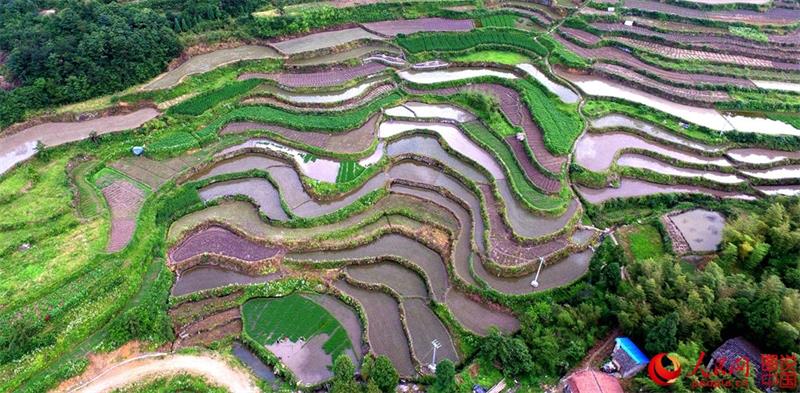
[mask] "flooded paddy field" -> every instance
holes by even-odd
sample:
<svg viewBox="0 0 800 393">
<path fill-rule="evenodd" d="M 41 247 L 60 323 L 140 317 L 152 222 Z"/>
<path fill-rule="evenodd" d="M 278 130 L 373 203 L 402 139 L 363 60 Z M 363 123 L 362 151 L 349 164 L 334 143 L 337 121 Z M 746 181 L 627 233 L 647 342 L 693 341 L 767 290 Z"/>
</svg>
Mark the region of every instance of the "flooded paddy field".
<svg viewBox="0 0 800 393">
<path fill-rule="evenodd" d="M 278 273 L 274 273 L 263 275 L 250 275 L 226 268 L 212 265 L 198 265 L 179 273 L 173 286 L 171 292 L 171 296 L 180 296 L 200 291 L 222 287 L 235 284 L 244 285 L 269 282 L 280 278 L 282 276 Z"/>
</svg>

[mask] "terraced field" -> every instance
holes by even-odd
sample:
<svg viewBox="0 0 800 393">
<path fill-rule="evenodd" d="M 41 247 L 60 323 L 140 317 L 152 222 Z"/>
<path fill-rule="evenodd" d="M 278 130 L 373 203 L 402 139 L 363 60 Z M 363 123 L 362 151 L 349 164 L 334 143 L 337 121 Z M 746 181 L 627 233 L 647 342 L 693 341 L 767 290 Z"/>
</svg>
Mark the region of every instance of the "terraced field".
<svg viewBox="0 0 800 393">
<path fill-rule="evenodd" d="M 473 360 L 481 339 L 498 329 L 503 335 L 530 334 L 529 303 L 584 296 L 596 246 L 616 224 L 640 218 L 608 219 L 607 210 L 685 208 L 698 204 L 743 204 L 776 196 L 800 196 L 800 89 L 799 10 L 774 2 L 669 2 L 626 0 L 613 12 L 594 8 L 603 1 L 569 7 L 516 1 L 490 2 L 488 9 L 460 11 L 438 9 L 422 16 L 410 11 L 400 19 L 382 20 L 376 12 L 364 20 L 343 21 L 327 30 L 288 34 L 188 56 L 135 92 L 115 98 L 116 109 L 77 119 L 45 117 L 0 132 L 0 206 L 20 218 L 0 218 L 0 230 L 11 235 L 0 243 L 3 276 L 34 279 L 30 305 L 15 295 L 0 305 L 0 321 L 34 315 L 71 326 L 66 307 L 93 315 L 61 335 L 48 327 L 34 353 L 0 365 L 0 387 L 18 388 L 55 366 L 51 359 L 81 358 L 100 338 L 88 336 L 118 314 L 146 310 L 171 322 L 164 337 L 176 347 L 231 348 L 248 351 L 288 385 L 320 389 L 331 379 L 333 360 L 341 353 L 355 361 L 385 354 L 403 378 L 414 380 L 431 373 L 432 341 L 437 342 L 437 360 L 448 359 L 460 367 Z M 64 277 L 51 278 L 44 268 L 26 268 L 30 254 L 58 257 L 57 248 L 69 244 L 78 226 L 86 226 L 92 259 L 54 269 Z M 42 184 L 60 188 L 52 203 L 69 206 L 68 184 L 73 184 L 75 212 L 32 201 Z M 70 228 L 51 235 L 44 227 L 23 235 L 21 228 L 54 223 Z M 112 277 L 81 280 L 83 270 L 99 266 Z M 62 301 L 50 290 L 86 286 Z M 2 280 L 0 294 L 29 289 Z M 144 157 L 131 157 L 132 146 L 143 146 Z M 614 223 L 598 229 L 593 223 Z"/>
</svg>

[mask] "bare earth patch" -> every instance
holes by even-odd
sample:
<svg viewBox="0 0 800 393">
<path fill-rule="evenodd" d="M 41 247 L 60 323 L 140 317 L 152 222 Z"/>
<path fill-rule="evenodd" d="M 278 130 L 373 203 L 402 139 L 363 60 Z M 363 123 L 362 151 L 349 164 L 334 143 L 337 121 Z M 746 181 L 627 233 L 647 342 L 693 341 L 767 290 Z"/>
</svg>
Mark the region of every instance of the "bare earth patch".
<svg viewBox="0 0 800 393">
<path fill-rule="evenodd" d="M 136 226 L 136 217 L 144 199 L 144 192 L 129 182 L 120 180 L 117 180 L 101 190 L 107 202 L 111 212 L 111 233 L 107 247 L 107 251 L 112 252 L 118 251 L 125 247 L 131 239 Z"/>
</svg>

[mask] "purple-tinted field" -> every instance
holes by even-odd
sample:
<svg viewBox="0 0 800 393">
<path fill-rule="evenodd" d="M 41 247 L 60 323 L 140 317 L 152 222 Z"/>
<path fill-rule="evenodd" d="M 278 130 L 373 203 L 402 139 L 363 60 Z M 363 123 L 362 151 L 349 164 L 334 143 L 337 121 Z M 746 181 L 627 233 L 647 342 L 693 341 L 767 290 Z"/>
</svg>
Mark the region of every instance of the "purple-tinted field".
<svg viewBox="0 0 800 393">
<path fill-rule="evenodd" d="M 225 228 L 217 226 L 211 226 L 189 236 L 169 251 L 169 258 L 171 263 L 177 263 L 202 254 L 215 254 L 230 257 L 249 262 L 254 262 L 270 258 L 278 254 L 281 250 L 280 248 L 270 247 L 253 242 L 240 236 Z"/>
<path fill-rule="evenodd" d="M 115 181 L 101 190 L 111 211 L 111 231 L 109 241 L 107 247 L 107 251 L 112 252 L 118 251 L 125 247 L 131 239 L 136 226 L 136 217 L 144 199 L 144 192 L 129 182 L 123 181 Z"/>
<path fill-rule="evenodd" d="M 292 73 L 288 72 L 274 73 L 245 73 L 239 76 L 239 80 L 255 79 L 255 78 L 272 80 L 284 86 L 291 87 L 317 87 L 336 86 L 355 79 L 370 76 L 384 71 L 387 67 L 381 64 L 373 62 L 369 62 L 358 66 L 346 68 L 335 68 L 317 72 L 303 73 Z"/>
</svg>

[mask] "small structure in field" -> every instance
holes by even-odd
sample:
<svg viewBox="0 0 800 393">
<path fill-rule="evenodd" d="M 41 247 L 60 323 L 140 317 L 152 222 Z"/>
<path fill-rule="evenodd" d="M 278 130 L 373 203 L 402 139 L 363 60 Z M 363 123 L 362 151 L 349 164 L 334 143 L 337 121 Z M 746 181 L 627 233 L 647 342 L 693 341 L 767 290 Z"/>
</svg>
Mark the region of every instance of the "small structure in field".
<svg viewBox="0 0 800 393">
<path fill-rule="evenodd" d="M 647 366 L 649 359 L 636 345 L 633 341 L 626 337 L 619 337 L 615 339 L 615 346 L 612 352 L 612 363 L 615 367 L 617 371 L 622 378 L 630 378 L 637 374 Z"/>
<path fill-rule="evenodd" d="M 673 248 L 676 254 L 681 255 L 692 253 L 697 254 L 711 253 L 715 252 L 722 239 L 722 230 L 725 223 L 725 219 L 720 213 L 702 209 L 695 209 L 666 215 L 662 221 L 671 239 Z"/>
<path fill-rule="evenodd" d="M 592 370 L 583 370 L 575 373 L 567 379 L 564 393 L 623 393 L 624 392 L 618 380 L 610 375 Z"/>
<path fill-rule="evenodd" d="M 762 391 L 766 391 L 767 387 L 762 380 L 760 373 L 762 369 L 762 353 L 756 346 L 742 337 L 736 337 L 726 341 L 711 354 L 711 359 L 706 367 L 709 371 L 720 368 L 730 372 L 737 370 L 741 370 L 742 374 L 746 373 L 742 367 L 749 367 L 749 375 L 752 375 L 756 384 Z"/>
</svg>

